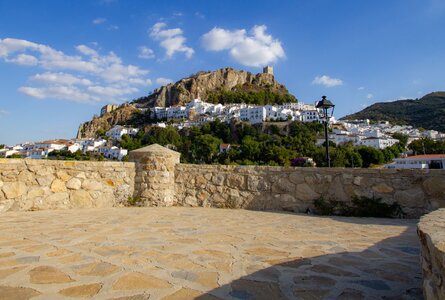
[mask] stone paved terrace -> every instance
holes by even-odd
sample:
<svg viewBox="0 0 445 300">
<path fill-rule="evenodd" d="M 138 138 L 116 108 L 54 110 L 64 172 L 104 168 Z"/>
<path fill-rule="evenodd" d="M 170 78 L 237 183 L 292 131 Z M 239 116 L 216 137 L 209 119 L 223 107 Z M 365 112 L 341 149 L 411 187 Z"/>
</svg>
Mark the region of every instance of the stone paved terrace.
<svg viewBox="0 0 445 300">
<path fill-rule="evenodd" d="M 22 212 L 7 212 L 0 217 L 0 299 L 74 299 L 70 297 L 91 297 L 95 299 L 338 299 L 422 299 L 418 243 L 416 233 L 416 220 L 403 220 L 317 217 L 286 213 L 200 208 L 123 208 Z"/>
</svg>

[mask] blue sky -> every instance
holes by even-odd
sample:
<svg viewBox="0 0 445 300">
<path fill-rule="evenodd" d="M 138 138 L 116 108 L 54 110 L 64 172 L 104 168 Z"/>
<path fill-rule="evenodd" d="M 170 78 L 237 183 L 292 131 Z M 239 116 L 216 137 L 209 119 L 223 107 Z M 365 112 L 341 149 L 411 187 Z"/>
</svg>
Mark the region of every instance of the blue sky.
<svg viewBox="0 0 445 300">
<path fill-rule="evenodd" d="M 214 70 L 226 66 L 258 73 L 264 65 L 273 65 L 276 79 L 285 85 L 301 102 L 312 103 L 326 94 L 336 105 L 336 117 L 357 111 L 373 103 L 405 98 L 416 98 L 433 91 L 445 90 L 445 0 L 392 0 L 360 1 L 353 0 L 225 1 L 149 1 L 138 0 L 44 1 L 0 0 L 0 143 L 10 144 L 54 138 L 70 138 L 75 136 L 79 124 L 90 119 L 106 103 L 121 103 L 144 95 L 168 81 L 175 81 L 201 70 Z"/>
</svg>

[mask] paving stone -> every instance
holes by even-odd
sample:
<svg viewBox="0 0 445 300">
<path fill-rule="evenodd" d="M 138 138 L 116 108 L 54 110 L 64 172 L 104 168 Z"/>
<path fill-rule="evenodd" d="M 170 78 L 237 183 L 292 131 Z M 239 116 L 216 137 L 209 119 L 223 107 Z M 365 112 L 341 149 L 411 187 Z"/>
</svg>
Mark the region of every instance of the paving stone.
<svg viewBox="0 0 445 300">
<path fill-rule="evenodd" d="M 311 286 L 309 287 L 315 286 L 313 287 L 322 286 L 327 287 L 336 285 L 336 281 L 328 277 L 322 276 L 313 275 L 309 275 L 307 276 L 295 276 L 293 280 L 296 285 L 300 287 Z"/>
<path fill-rule="evenodd" d="M 0 279 L 3 279 L 9 276 L 10 275 L 20 271 L 27 267 L 25 266 L 19 266 L 21 267 L 16 267 L 8 269 L 0 269 Z"/>
<path fill-rule="evenodd" d="M 294 289 L 294 294 L 298 299 L 307 300 L 317 300 L 326 299 L 326 297 L 329 293 L 330 292 L 329 290 L 321 289 L 296 289 L 295 291 Z"/>
<path fill-rule="evenodd" d="M 29 271 L 30 281 L 31 283 L 42 284 L 47 284 L 64 283 L 73 281 L 69 276 L 58 269 L 50 266 L 41 266 L 33 269 Z"/>
<path fill-rule="evenodd" d="M 269 257 L 272 256 L 288 256 L 289 254 L 289 252 L 282 251 L 273 249 L 271 248 L 260 247 L 256 248 L 250 248 L 246 250 L 246 253 L 250 255 L 259 256 Z"/>
<path fill-rule="evenodd" d="M 95 262 L 91 263 L 74 267 L 75 274 L 76 273 L 80 275 L 95 276 L 99 276 L 103 277 L 117 272 L 121 269 L 119 267 L 109 263 L 105 262 Z"/>
<path fill-rule="evenodd" d="M 35 289 L 22 287 L 18 287 L 0 286 L 0 294 L 1 298 L 0 299 L 17 300 L 27 300 L 40 295 L 41 293 Z"/>
<path fill-rule="evenodd" d="M 298 268 L 302 266 L 311 265 L 311 260 L 307 258 L 297 257 L 293 257 L 295 258 L 274 259 L 265 261 L 271 265 L 278 265 L 282 267 L 297 268 Z"/>
<path fill-rule="evenodd" d="M 2 215 L 0 226 L 0 286 L 10 286 L 11 280 L 20 277 L 20 286 L 43 293 L 38 299 L 53 299 L 58 291 L 85 292 L 85 296 L 100 299 L 144 300 L 149 299 L 216 299 L 215 294 L 222 298 L 253 299 L 283 299 L 287 297 L 303 299 L 336 298 L 350 299 L 371 298 L 375 295 L 383 299 L 421 299 L 421 269 L 417 254 L 419 250 L 415 221 L 400 220 L 323 217 L 253 211 L 171 207 L 167 208 L 131 208 L 95 209 L 24 212 L 9 212 Z M 93 293 L 98 284 L 104 284 L 94 296 L 88 296 L 89 284 Z M 52 282 L 41 285 L 31 282 L 37 278 L 41 281 Z M 53 268 L 44 272 L 35 272 L 43 267 Z M 68 297 L 59 293 L 57 298 Z"/>
<path fill-rule="evenodd" d="M 351 283 L 359 284 L 360 285 L 376 290 L 390 290 L 390 286 L 388 286 L 388 284 L 381 280 L 358 280 L 356 281 L 351 281 Z"/>
<path fill-rule="evenodd" d="M 94 296 L 100 291 L 102 287 L 102 283 L 95 283 L 91 284 L 86 284 L 67 288 L 60 290 L 59 293 L 65 296 L 72 297 L 89 298 Z"/>
<path fill-rule="evenodd" d="M 134 295 L 128 296 L 126 296 L 120 297 L 107 299 L 110 300 L 149 300 L 150 298 L 150 294 L 145 292 L 146 293 Z"/>
<path fill-rule="evenodd" d="M 0 259 L 2 258 L 14 256 L 16 254 L 13 252 L 3 252 L 5 253 L 0 253 Z"/>
<path fill-rule="evenodd" d="M 279 287 L 277 283 L 255 281 L 240 279 L 241 280 L 236 280 L 230 284 L 232 290 L 229 295 L 236 298 L 245 299 L 251 299 L 266 300 L 273 299 L 278 300 L 287 298 L 282 292 Z"/>
<path fill-rule="evenodd" d="M 321 265 L 315 265 L 312 267 L 308 269 L 314 272 L 322 274 L 328 274 L 336 276 L 356 277 L 360 276 L 356 274 L 345 270 L 340 268 L 333 267 L 328 265 L 324 265 L 320 264 Z"/>
<path fill-rule="evenodd" d="M 113 290 L 122 290 L 143 289 L 157 289 L 170 288 L 171 284 L 167 281 L 148 275 L 136 272 L 131 272 L 124 275 L 117 280 L 113 285 Z"/>
<path fill-rule="evenodd" d="M 161 299 L 164 300 L 190 300 L 194 299 L 205 300 L 218 300 L 219 298 L 209 294 L 205 294 L 201 292 L 194 290 L 186 288 L 183 288 L 170 295 L 163 298 Z"/>
<path fill-rule="evenodd" d="M 347 288 L 341 292 L 337 298 L 337 299 L 342 300 L 358 300 L 365 299 L 365 297 L 363 291 L 358 290 L 350 288 Z"/>
</svg>

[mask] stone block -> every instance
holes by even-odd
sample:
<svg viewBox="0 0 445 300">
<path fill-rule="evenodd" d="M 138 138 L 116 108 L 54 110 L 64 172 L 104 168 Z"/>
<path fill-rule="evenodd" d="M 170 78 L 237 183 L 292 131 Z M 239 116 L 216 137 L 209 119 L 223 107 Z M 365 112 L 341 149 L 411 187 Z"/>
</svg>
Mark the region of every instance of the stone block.
<svg viewBox="0 0 445 300">
<path fill-rule="evenodd" d="M 227 177 L 227 185 L 230 187 L 240 189 L 245 189 L 245 187 L 244 176 L 235 174 L 229 174 Z"/>
<path fill-rule="evenodd" d="M 83 190 L 76 190 L 72 192 L 71 191 L 70 201 L 72 206 L 76 208 L 89 208 L 93 207 L 93 200 L 89 193 L 87 191 Z"/>
<path fill-rule="evenodd" d="M 425 207 L 425 203 L 424 199 L 425 197 L 424 193 L 420 187 L 416 189 L 415 189 L 396 191 L 394 194 L 394 200 L 398 202 L 402 207 L 418 208 L 422 208 Z"/>
<path fill-rule="evenodd" d="M 42 186 L 50 186 L 50 185 L 53 181 L 55 177 L 53 175 L 49 175 L 47 176 L 37 177 L 36 179 L 39 185 Z"/>
<path fill-rule="evenodd" d="M 221 186 L 224 184 L 225 178 L 224 174 L 219 173 L 219 174 L 217 173 L 212 176 L 212 183 L 216 185 Z"/>
<path fill-rule="evenodd" d="M 67 190 L 65 184 L 65 182 L 60 179 L 54 179 L 51 185 L 51 191 L 55 193 L 61 192 L 65 192 Z"/>
<path fill-rule="evenodd" d="M 23 182 L 15 181 L 17 182 L 7 182 L 3 183 L 2 191 L 3 191 L 6 198 L 8 199 L 12 199 L 17 198 L 23 195 L 27 192 L 27 187 L 25 183 Z"/>
<path fill-rule="evenodd" d="M 296 188 L 295 197 L 297 199 L 308 202 L 308 201 L 312 201 L 318 198 L 320 195 L 311 189 L 311 187 L 306 183 L 302 183 L 304 184 L 297 184 Z"/>
<path fill-rule="evenodd" d="M 79 178 L 71 178 L 71 179 L 67 181 L 66 186 L 67 188 L 72 190 L 76 190 L 80 189 L 82 184 Z"/>
<path fill-rule="evenodd" d="M 423 186 L 427 194 L 432 196 L 441 197 L 445 197 L 445 177 L 442 177 L 436 176 L 427 179 L 423 182 Z"/>
<path fill-rule="evenodd" d="M 102 190 L 103 186 L 104 185 L 100 182 L 95 180 L 87 179 L 85 180 L 84 180 L 82 184 L 82 188 L 88 191 L 98 191 Z"/>
<path fill-rule="evenodd" d="M 69 208 L 71 207 L 69 203 L 69 194 L 65 192 L 60 192 L 62 193 L 55 193 L 48 196 L 44 199 L 44 203 L 43 207 L 46 208 Z"/>
<path fill-rule="evenodd" d="M 395 190 L 392 187 L 385 183 L 378 183 L 372 187 L 373 191 L 377 192 L 378 193 L 391 193 Z"/>
</svg>

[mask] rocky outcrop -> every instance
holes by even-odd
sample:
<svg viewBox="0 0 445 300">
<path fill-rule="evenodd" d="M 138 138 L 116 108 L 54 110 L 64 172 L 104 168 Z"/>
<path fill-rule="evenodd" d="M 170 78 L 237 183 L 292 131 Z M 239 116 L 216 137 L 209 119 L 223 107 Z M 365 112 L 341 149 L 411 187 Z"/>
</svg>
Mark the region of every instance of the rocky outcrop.
<svg viewBox="0 0 445 300">
<path fill-rule="evenodd" d="M 109 112 L 99 117 L 95 117 L 90 121 L 80 124 L 77 134 L 77 138 L 96 138 L 98 131 L 108 131 L 112 127 L 117 124 L 123 124 L 131 118 L 134 113 L 138 111 L 134 105 L 127 105 L 119 106 L 119 108 L 111 112 Z"/>
<path fill-rule="evenodd" d="M 178 105 L 183 105 L 191 100 L 199 97 L 205 101 L 210 93 L 218 91 L 254 91 L 267 88 L 276 93 L 281 94 L 288 94 L 287 88 L 275 81 L 274 75 L 266 73 L 253 74 L 246 71 L 238 71 L 231 68 L 224 68 L 209 72 L 199 72 L 189 77 L 180 80 L 173 84 L 161 87 L 155 90 L 151 95 L 137 99 L 135 103 L 142 106 L 149 107 L 158 106 L 162 107 Z"/>
</svg>

